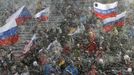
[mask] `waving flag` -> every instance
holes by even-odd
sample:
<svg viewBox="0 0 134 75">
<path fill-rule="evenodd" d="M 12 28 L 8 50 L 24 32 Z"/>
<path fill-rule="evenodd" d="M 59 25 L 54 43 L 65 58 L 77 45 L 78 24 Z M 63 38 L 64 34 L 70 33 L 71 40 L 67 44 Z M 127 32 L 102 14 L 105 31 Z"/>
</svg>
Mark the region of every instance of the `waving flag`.
<svg viewBox="0 0 134 75">
<path fill-rule="evenodd" d="M 32 18 L 31 14 L 25 6 L 23 6 L 18 10 L 6 20 L 6 23 L 14 19 L 15 21 L 16 19 L 17 25 L 25 24 L 23 23 L 28 19 Z"/>
<path fill-rule="evenodd" d="M 46 8 L 39 12 L 34 16 L 34 18 L 39 19 L 41 21 L 48 21 L 48 18 L 50 11 L 49 7 Z"/>
<path fill-rule="evenodd" d="M 116 16 L 116 11 L 118 3 L 119 2 L 116 2 L 108 4 L 103 4 L 98 2 L 94 2 L 94 10 L 95 14 L 99 19 L 103 19 Z"/>
<path fill-rule="evenodd" d="M 17 25 L 15 21 L 11 21 L 5 25 L 1 27 L 0 28 L 0 46 L 6 46 L 14 44 L 18 41 L 19 37 L 17 31 Z"/>
<path fill-rule="evenodd" d="M 115 17 L 111 17 L 103 20 L 103 24 L 107 25 L 112 24 L 114 24 L 118 22 L 124 18 L 126 14 L 126 11 L 123 12 Z"/>
<path fill-rule="evenodd" d="M 26 45 L 25 45 L 24 50 L 23 54 L 24 52 L 24 54 L 28 52 L 33 44 L 33 42 L 36 38 L 36 34 L 34 34 L 31 39 L 29 43 Z"/>
<path fill-rule="evenodd" d="M 104 32 L 105 30 L 107 32 L 112 30 L 114 26 L 115 27 L 120 27 L 124 26 L 124 18 L 126 15 L 126 11 L 123 12 L 115 17 L 111 17 L 103 20 L 104 27 L 103 25 Z"/>
</svg>

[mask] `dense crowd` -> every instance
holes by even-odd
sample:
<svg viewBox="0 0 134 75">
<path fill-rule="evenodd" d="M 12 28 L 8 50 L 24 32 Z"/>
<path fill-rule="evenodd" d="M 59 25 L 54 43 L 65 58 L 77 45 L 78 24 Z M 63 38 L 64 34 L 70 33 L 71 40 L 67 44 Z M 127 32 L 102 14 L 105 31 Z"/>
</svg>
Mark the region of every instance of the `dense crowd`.
<svg viewBox="0 0 134 75">
<path fill-rule="evenodd" d="M 3 49 L 1 49 L 1 59 L 0 64 L 1 62 L 0 70 L 1 75 L 132 75 L 134 74 L 132 70 L 133 68 L 132 56 L 130 57 L 131 56 L 122 50 L 124 49 L 119 50 L 115 52 L 111 52 L 114 50 L 110 50 L 113 48 L 106 48 L 107 45 L 105 45 L 106 41 L 103 39 L 105 39 L 102 35 L 101 39 L 100 37 L 102 46 L 99 41 L 97 41 L 99 37 L 97 39 L 93 31 L 91 31 L 87 34 L 89 35 L 80 34 L 76 36 L 72 36 L 70 37 L 64 33 L 59 33 L 58 30 L 54 34 L 53 30 L 47 31 L 47 30 L 43 32 L 37 32 L 38 35 L 36 41 L 35 39 L 34 43 L 29 52 L 23 54 L 22 51 L 14 51 L 11 49 L 7 50 Z M 117 37 L 117 35 L 113 35 L 113 37 Z M 48 47 L 43 45 L 46 45 L 48 42 Z"/>
</svg>

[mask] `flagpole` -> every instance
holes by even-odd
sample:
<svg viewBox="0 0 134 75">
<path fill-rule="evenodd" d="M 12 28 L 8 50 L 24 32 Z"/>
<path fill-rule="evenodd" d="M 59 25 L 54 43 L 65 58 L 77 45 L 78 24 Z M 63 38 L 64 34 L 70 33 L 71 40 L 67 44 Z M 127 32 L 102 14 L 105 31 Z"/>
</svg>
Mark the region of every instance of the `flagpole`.
<svg viewBox="0 0 134 75">
<path fill-rule="evenodd" d="M 27 45 L 25 45 L 24 49 L 23 54 L 26 54 L 30 49 L 32 45 L 33 40 L 36 39 L 36 32 L 38 31 L 40 24 L 40 22 L 36 21 L 36 26 L 34 27 L 37 27 L 35 30 L 34 34 L 30 40 Z M 40 2 L 36 1 L 38 2 L 36 5 L 36 12 L 34 13 L 38 12 L 39 9 L 42 9 L 40 8 L 38 8 L 37 4 Z"/>
</svg>

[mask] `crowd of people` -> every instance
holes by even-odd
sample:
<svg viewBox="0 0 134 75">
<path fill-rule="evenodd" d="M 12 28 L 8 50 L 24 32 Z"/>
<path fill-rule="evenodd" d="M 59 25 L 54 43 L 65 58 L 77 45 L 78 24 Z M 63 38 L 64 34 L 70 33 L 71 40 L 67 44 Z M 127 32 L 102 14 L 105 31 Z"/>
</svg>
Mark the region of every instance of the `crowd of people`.
<svg viewBox="0 0 134 75">
<path fill-rule="evenodd" d="M 107 39 L 105 42 L 105 37 L 97 38 L 94 33 L 93 30 L 88 32 L 88 35 L 85 35 L 86 32 L 73 36 L 69 36 L 64 33 L 59 33 L 57 28 L 57 32 L 53 32 L 53 28 L 52 30 L 48 31 L 47 30 L 43 32 L 37 32 L 37 39 L 33 41 L 35 42 L 31 48 L 27 53 L 23 54 L 22 51 L 14 51 L 9 49 L 9 51 L 5 50 L 6 49 L 1 49 L 1 55 L 0 64 L 1 62 L 0 71 L 1 75 L 133 75 L 133 65 L 132 58 L 131 54 L 126 53 L 123 49 L 119 50 L 115 52 L 113 47 L 110 48 L 107 43 Z M 118 35 L 113 35 L 113 37 L 118 37 Z M 99 42 L 98 39 L 102 39 Z M 122 48 L 122 44 L 120 44 L 121 46 Z M 118 49 L 120 48 L 115 48 Z"/>
</svg>

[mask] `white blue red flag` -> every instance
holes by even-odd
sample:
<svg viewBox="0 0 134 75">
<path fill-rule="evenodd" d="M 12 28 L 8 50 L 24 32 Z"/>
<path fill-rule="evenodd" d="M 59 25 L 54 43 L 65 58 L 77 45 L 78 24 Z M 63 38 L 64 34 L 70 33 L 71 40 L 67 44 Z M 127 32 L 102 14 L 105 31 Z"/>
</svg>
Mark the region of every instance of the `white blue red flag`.
<svg viewBox="0 0 134 75">
<path fill-rule="evenodd" d="M 20 25 L 25 23 L 25 21 L 32 18 L 31 14 L 25 6 L 23 6 L 19 9 L 6 20 L 6 23 L 12 20 L 16 20 L 17 25 Z"/>
<path fill-rule="evenodd" d="M 121 14 L 119 14 L 115 17 L 111 17 L 103 20 L 103 24 L 107 24 L 105 25 L 110 24 L 112 23 L 112 24 L 117 22 L 124 18 L 126 15 L 126 11 L 122 12 Z"/>
<path fill-rule="evenodd" d="M 41 21 L 48 21 L 49 14 L 50 12 L 50 8 L 48 7 L 44 9 L 37 13 L 34 17 L 35 18 L 40 20 Z"/>
<path fill-rule="evenodd" d="M 116 13 L 118 2 L 111 3 L 107 4 L 103 4 L 98 2 L 94 2 L 94 10 L 95 14 L 99 19 L 103 19 L 116 16 Z"/>
<path fill-rule="evenodd" d="M 34 41 L 36 38 L 36 34 L 34 34 L 31 39 L 27 45 L 25 45 L 24 50 L 23 54 L 24 52 L 24 54 L 28 52 L 31 48 L 31 46 L 32 46 Z"/>
<path fill-rule="evenodd" d="M 13 21 L 15 20 L 11 21 L 5 25 L 1 27 L 0 28 L 0 46 L 6 46 L 14 44 L 18 41 L 19 37 L 17 31 L 17 25 L 15 21 Z"/>
<path fill-rule="evenodd" d="M 112 27 L 120 27 L 124 26 L 124 19 L 126 15 L 126 11 L 122 12 L 122 13 L 117 15 L 116 17 L 112 17 L 104 19 L 103 22 L 104 26 L 103 27 L 106 32 L 110 31 L 114 28 Z"/>
</svg>

